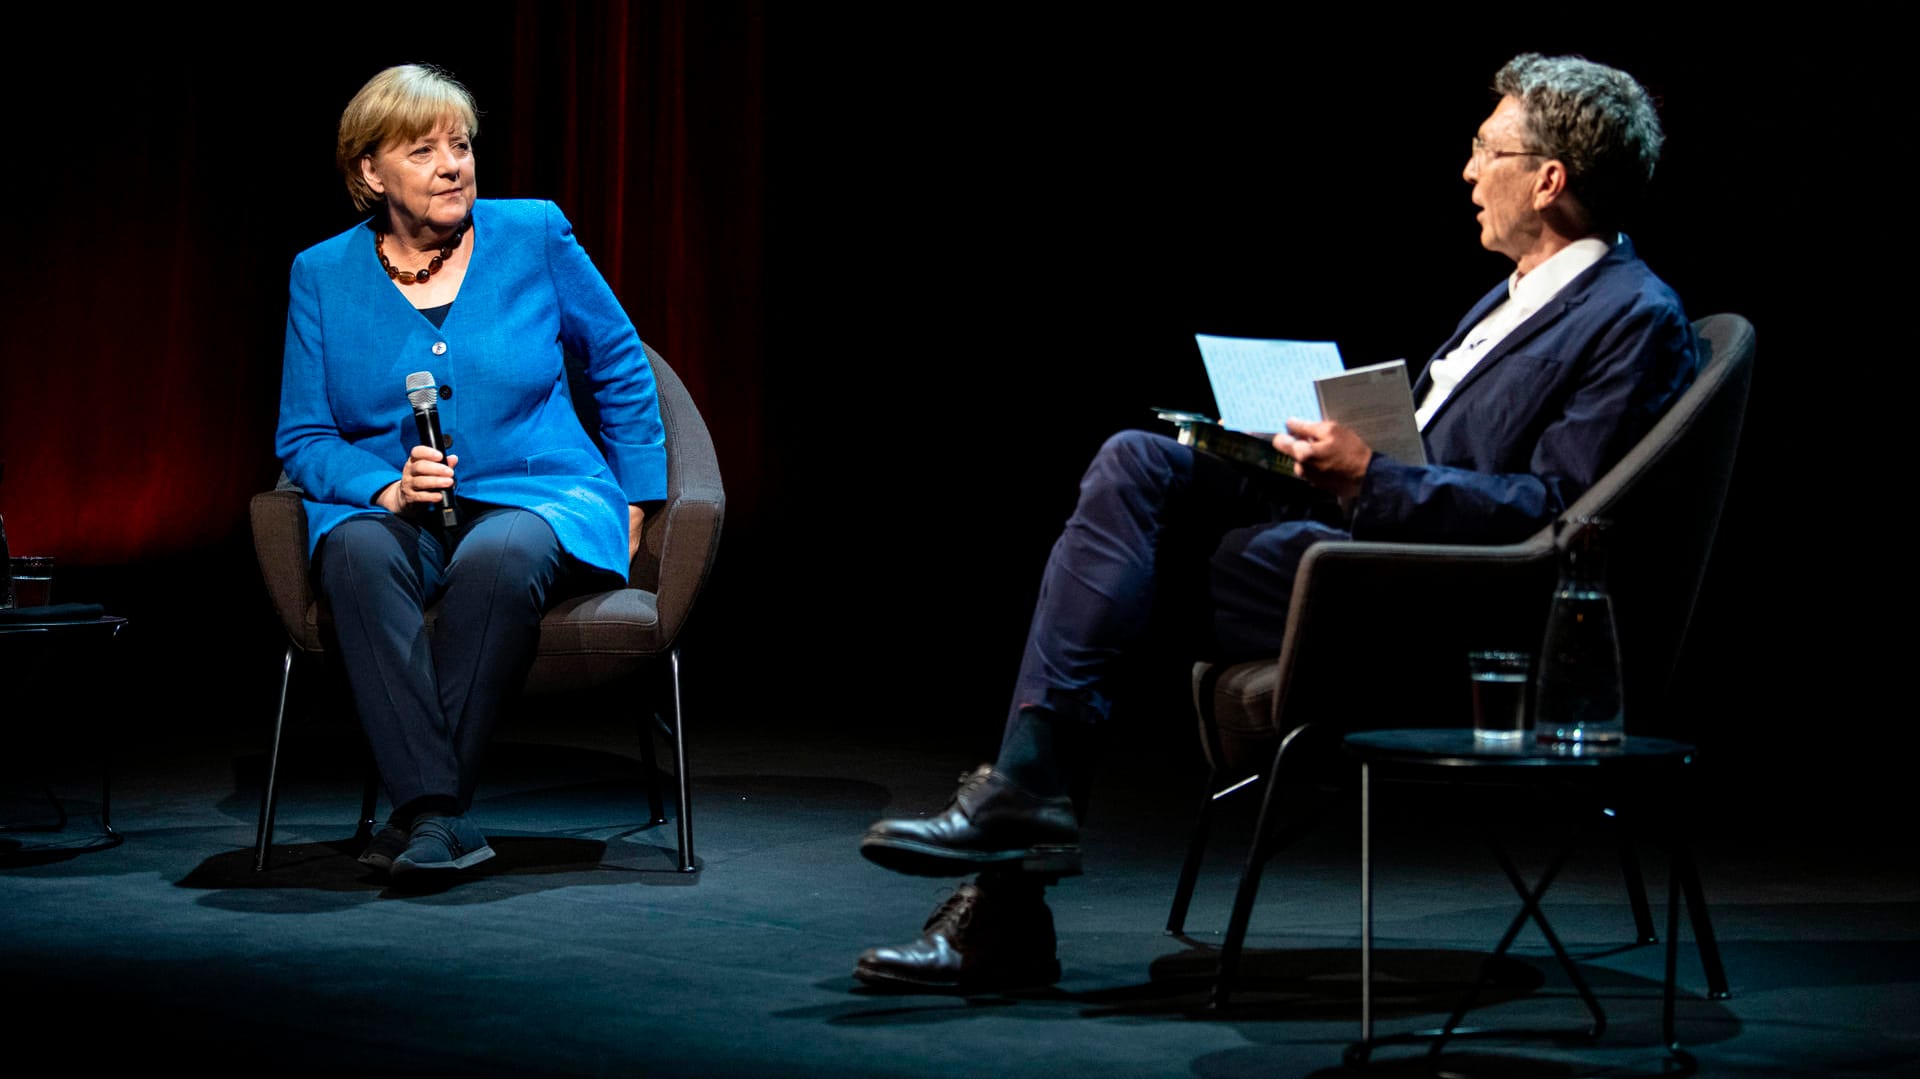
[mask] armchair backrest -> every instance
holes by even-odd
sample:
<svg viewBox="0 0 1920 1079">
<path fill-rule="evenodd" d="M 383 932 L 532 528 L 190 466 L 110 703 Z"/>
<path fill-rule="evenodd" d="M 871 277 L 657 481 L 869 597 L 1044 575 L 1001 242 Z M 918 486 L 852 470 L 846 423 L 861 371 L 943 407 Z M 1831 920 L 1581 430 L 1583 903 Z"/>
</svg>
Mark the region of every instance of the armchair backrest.
<svg viewBox="0 0 1920 1079">
<path fill-rule="evenodd" d="M 686 603 L 675 606 L 689 607 L 704 578 L 704 567 L 697 581 L 661 581 L 666 521 L 682 498 L 713 502 L 716 510 L 724 503 L 713 441 L 682 380 L 653 348 L 643 344 L 654 378 L 668 449 L 668 501 L 664 511 L 651 516 L 645 525 L 641 548 L 631 563 L 631 586 L 656 593 L 685 594 Z M 584 429 L 598 444 L 600 440 L 599 408 L 586 376 L 584 359 L 569 352 L 564 355 L 570 397 Z"/>
<path fill-rule="evenodd" d="M 1335 541 L 1312 546 L 1302 560 L 1274 682 L 1269 730 L 1282 733 L 1314 720 L 1331 720 L 1327 733 L 1384 726 L 1449 726 L 1469 719 L 1463 654 L 1472 647 L 1538 648 L 1557 571 L 1556 542 L 1550 528 L 1516 544 L 1478 547 Z M 1751 380 L 1755 341 L 1751 325 L 1738 315 L 1716 315 L 1694 324 L 1708 355 L 1694 383 L 1639 443 L 1561 516 L 1566 519 L 1594 514 L 1614 522 L 1607 538 L 1609 581 L 1620 627 L 1628 732 L 1651 734 L 1664 730 L 1660 711 L 1684 638 L 1725 501 Z"/>
<path fill-rule="evenodd" d="M 1629 731 L 1652 733 L 1660 728 L 1658 709 L 1676 667 L 1719 524 L 1730 481 L 1749 394 L 1756 337 L 1750 322 L 1735 314 L 1717 314 L 1693 324 L 1707 355 L 1694 383 L 1629 454 L 1565 512 L 1563 520 L 1597 515 L 1613 522 L 1606 538 L 1609 587 L 1614 599 L 1622 650 Z"/>
<path fill-rule="evenodd" d="M 674 640 L 708 576 L 718 548 L 726 501 L 715 448 L 710 432 L 682 380 L 649 345 L 645 348 L 654 374 L 668 452 L 668 494 L 666 506 L 646 521 L 641 547 L 632 564 L 631 586 L 655 592 L 665 639 Z"/>
</svg>

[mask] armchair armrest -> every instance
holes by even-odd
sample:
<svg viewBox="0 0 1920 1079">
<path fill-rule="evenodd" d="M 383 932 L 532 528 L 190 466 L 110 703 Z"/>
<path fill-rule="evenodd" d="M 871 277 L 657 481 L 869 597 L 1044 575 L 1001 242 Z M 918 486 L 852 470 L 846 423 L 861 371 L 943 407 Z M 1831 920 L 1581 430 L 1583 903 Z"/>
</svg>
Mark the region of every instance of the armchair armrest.
<svg viewBox="0 0 1920 1079">
<path fill-rule="evenodd" d="M 1518 544 L 1477 546 L 1344 541 L 1317 543 L 1305 553 L 1298 572 L 1279 658 L 1272 728 L 1285 731 L 1317 717 L 1337 718 L 1342 727 L 1449 725 L 1466 702 L 1465 653 L 1474 648 L 1503 647 L 1530 650 L 1537 646 L 1558 566 L 1550 528 Z"/>
</svg>

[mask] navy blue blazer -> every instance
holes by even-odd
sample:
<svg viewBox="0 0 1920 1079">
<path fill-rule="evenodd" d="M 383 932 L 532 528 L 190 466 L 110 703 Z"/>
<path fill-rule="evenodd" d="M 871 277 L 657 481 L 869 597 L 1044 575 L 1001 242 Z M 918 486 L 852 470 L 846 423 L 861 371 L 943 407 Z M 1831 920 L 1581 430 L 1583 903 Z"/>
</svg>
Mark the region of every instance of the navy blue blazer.
<svg viewBox="0 0 1920 1079">
<path fill-rule="evenodd" d="M 554 204 L 542 201 L 479 200 L 474 204 L 470 262 L 456 300 L 441 327 L 435 328 L 392 284 L 375 255 L 372 231 L 363 223 L 298 255 L 292 269 L 277 451 L 289 477 L 304 490 L 311 545 L 351 516 L 388 512 L 372 502 L 394 480 L 419 437 L 403 390 L 407 374 L 429 370 L 450 393 L 438 403 L 443 428 L 456 442 L 458 492 L 466 498 L 532 510 L 548 522 L 566 552 L 586 564 L 628 576 L 626 504 L 666 497 L 664 437 L 651 369 L 631 322 Z M 601 412 L 601 446 L 583 432 L 569 394 L 562 350 L 582 356 Z"/>
<path fill-rule="evenodd" d="M 1353 508 L 1352 533 L 1357 538 L 1423 542 L 1496 543 L 1517 541 L 1545 526 L 1636 443 L 1693 379 L 1699 360 L 1696 340 L 1677 295 L 1638 259 L 1624 236 L 1608 254 L 1576 278 L 1485 356 L 1458 384 L 1423 433 L 1430 465 L 1418 466 L 1375 455 Z M 1471 309 L 1433 359 L 1444 356 L 1508 294 L 1504 281 Z M 1424 368 L 1414 387 L 1416 401 L 1426 393 L 1431 381 Z"/>
</svg>

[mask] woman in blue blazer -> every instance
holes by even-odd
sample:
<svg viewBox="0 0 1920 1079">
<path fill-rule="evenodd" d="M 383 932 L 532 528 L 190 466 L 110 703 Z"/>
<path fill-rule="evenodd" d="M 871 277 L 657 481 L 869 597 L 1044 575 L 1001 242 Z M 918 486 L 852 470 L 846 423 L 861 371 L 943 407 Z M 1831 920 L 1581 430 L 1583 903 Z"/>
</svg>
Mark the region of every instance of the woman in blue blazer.
<svg viewBox="0 0 1920 1079">
<path fill-rule="evenodd" d="M 439 69 L 411 64 L 382 71 L 357 93 L 342 115 L 336 154 L 350 193 L 371 219 L 298 255 L 292 270 L 277 451 L 290 477 L 303 489 L 317 585 L 331 610 L 340 655 L 395 813 L 360 859 L 401 879 L 421 870 L 464 870 L 493 856 L 484 836 L 468 817 L 478 761 L 502 701 L 516 690 L 531 658 L 542 612 L 568 591 L 613 586 L 626 578 L 646 504 L 665 497 L 664 437 L 650 369 L 633 326 L 556 207 L 544 201 L 477 201 L 471 143 L 478 119 L 468 91 Z M 600 447 L 585 434 L 570 401 L 563 356 L 584 356 L 602 422 Z M 422 445 L 408 401 L 408 376 L 429 373 L 448 453 Z M 435 635 L 427 637 L 422 611 L 439 603 Z M 443 524 L 439 509 L 454 495 L 458 523 Z"/>
</svg>

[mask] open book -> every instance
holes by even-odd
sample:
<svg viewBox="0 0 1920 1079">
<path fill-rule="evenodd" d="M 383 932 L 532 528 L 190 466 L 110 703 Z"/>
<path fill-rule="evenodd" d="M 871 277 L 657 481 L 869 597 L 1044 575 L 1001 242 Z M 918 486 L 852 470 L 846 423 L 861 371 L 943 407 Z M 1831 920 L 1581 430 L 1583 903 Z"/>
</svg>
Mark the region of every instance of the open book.
<svg viewBox="0 0 1920 1079">
<path fill-rule="evenodd" d="M 1333 342 L 1310 342 L 1195 335 L 1220 414 L 1217 433 L 1204 428 L 1213 422 L 1199 414 L 1161 412 L 1161 416 L 1181 426 L 1181 442 L 1254 464 L 1255 444 L 1266 443 L 1273 470 L 1291 472 L 1291 463 L 1270 448 L 1271 437 L 1290 419 L 1331 419 L 1353 428 L 1375 451 L 1407 463 L 1426 464 L 1404 360 L 1346 370 Z"/>
</svg>

